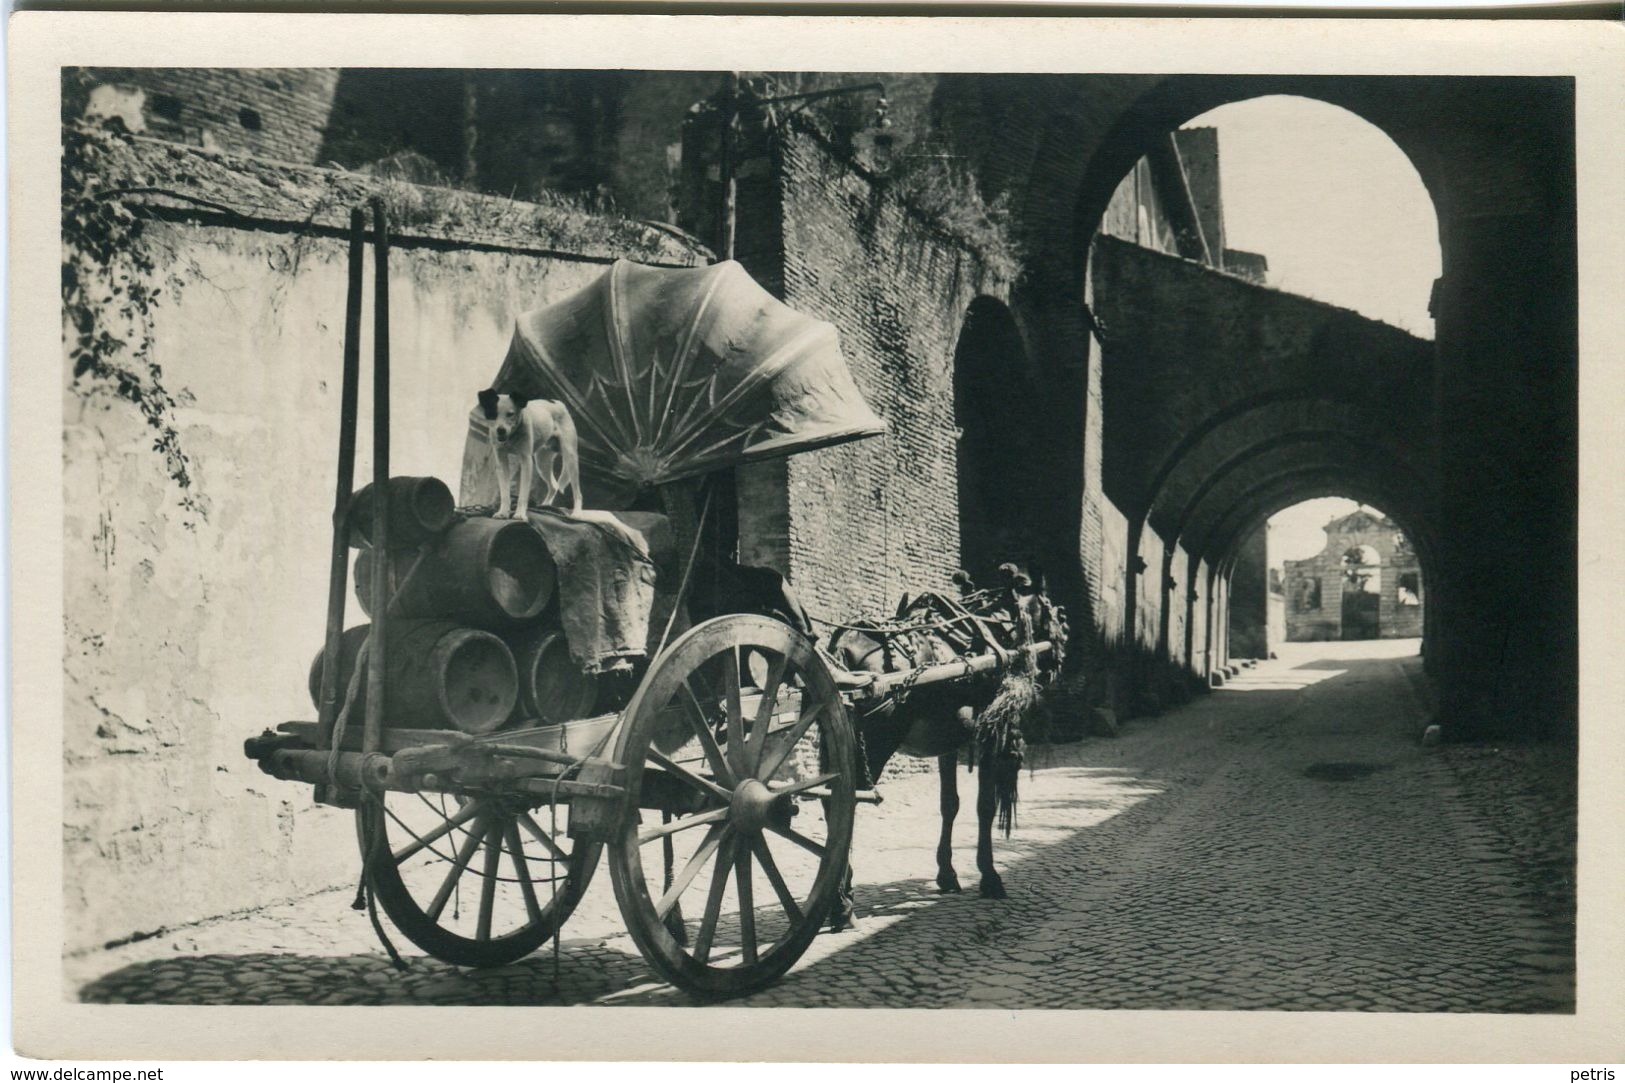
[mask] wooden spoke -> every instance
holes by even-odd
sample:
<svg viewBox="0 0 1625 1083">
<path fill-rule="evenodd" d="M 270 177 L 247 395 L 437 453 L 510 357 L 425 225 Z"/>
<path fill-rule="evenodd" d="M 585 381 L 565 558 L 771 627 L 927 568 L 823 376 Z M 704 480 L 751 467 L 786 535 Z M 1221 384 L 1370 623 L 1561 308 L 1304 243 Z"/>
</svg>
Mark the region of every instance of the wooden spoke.
<svg viewBox="0 0 1625 1083">
<path fill-rule="evenodd" d="M 448 818 L 437 828 L 418 837 L 412 842 L 393 852 L 392 857 L 397 865 L 407 860 L 479 814 L 481 803 L 477 801 L 472 801 Z M 390 817 L 400 824 L 400 819 L 391 812 Z M 406 829 L 403 823 L 401 828 Z"/>
<path fill-rule="evenodd" d="M 538 923 L 542 921 L 542 913 L 528 869 L 528 863 L 524 853 L 521 839 L 516 822 L 510 821 L 505 826 L 505 837 L 511 860 L 521 889 L 530 923 Z"/>
<path fill-rule="evenodd" d="M 497 880 L 502 849 L 502 831 L 494 819 L 488 827 L 485 838 L 485 855 L 476 936 L 477 942 L 490 940 Z"/>
<path fill-rule="evenodd" d="M 826 700 L 815 705 L 812 709 L 805 711 L 792 728 L 788 740 L 766 763 L 759 766 L 753 776 L 761 780 L 770 779 L 789 757 L 796 746 L 802 739 L 812 724 L 828 710 L 830 702 Z"/>
<path fill-rule="evenodd" d="M 708 961 L 726 889 L 728 876 L 735 854 L 735 840 L 730 838 L 724 846 L 713 869 L 713 875 L 701 924 L 694 946 L 694 958 L 702 963 Z"/>
<path fill-rule="evenodd" d="M 748 848 L 740 847 L 735 867 L 743 961 L 745 965 L 754 964 L 758 958 L 755 930 L 755 917 L 752 884 L 751 853 Z"/>
<path fill-rule="evenodd" d="M 397 855 L 397 860 L 377 860 L 369 870 L 378 906 L 406 938 L 433 958 L 458 966 L 480 968 L 510 965 L 553 937 L 577 905 L 599 855 L 601 844 L 559 836 L 558 844 L 519 806 L 487 794 L 449 793 L 442 796 L 387 792 L 357 809 L 358 838 L 365 854 L 387 828 L 381 848 Z M 550 876 L 557 890 L 550 892 L 535 886 Z"/>
<path fill-rule="evenodd" d="M 728 614 L 694 625 L 655 657 L 623 715 L 613 757 L 634 772 L 609 841 L 609 868 L 629 933 L 655 975 L 704 1000 L 754 993 L 782 975 L 808 950 L 839 893 L 852 832 L 856 739 L 842 695 L 813 641 L 781 620 L 755 614 Z M 823 811 L 816 823 L 793 821 L 801 830 L 758 823 L 783 821 L 798 807 Z M 647 773 L 659 769 L 677 781 L 678 801 L 652 801 L 657 783 L 663 794 L 670 784 Z M 674 709 L 683 709 L 688 720 L 675 736 L 687 743 L 681 752 L 670 750 Z M 681 839 L 689 856 L 676 863 L 668 848 Z M 735 947 L 731 894 L 738 902 L 738 951 Z M 667 806 L 662 815 L 652 815 L 644 805 Z M 817 808 L 806 804 L 813 795 L 823 799 Z M 674 805 L 697 811 L 672 813 Z M 680 913 L 694 919 L 679 926 Z"/>
<path fill-rule="evenodd" d="M 684 712 L 702 748 L 714 774 L 723 785 L 733 787 L 737 781 L 723 754 L 697 696 L 688 682 L 684 681 L 679 692 L 686 708 Z"/>
<path fill-rule="evenodd" d="M 788 658 L 779 657 L 776 661 L 770 661 L 768 673 L 751 731 L 754 736 L 748 747 L 749 755 L 744 774 L 752 777 L 760 764 L 779 691 L 788 663 Z"/>
<path fill-rule="evenodd" d="M 726 819 L 731 811 L 727 808 L 719 808 L 695 815 L 673 820 L 641 829 L 639 836 L 639 844 L 643 845 L 658 838 L 668 837 L 676 833 L 695 827 L 715 823 Z"/>
<path fill-rule="evenodd" d="M 700 790 L 725 802 L 732 800 L 730 791 L 696 774 L 676 762 L 651 745 L 646 752 L 648 758 L 679 779 Z"/>
<path fill-rule="evenodd" d="M 555 843 L 528 813 L 520 813 L 517 819 L 519 824 L 525 827 L 526 831 L 546 849 L 555 860 L 562 862 L 569 862 L 569 855 Z"/>
<path fill-rule="evenodd" d="M 780 795 L 800 793 L 823 785 L 839 777 L 839 773 L 825 773 L 812 778 L 786 784 L 776 787 L 770 787 L 774 793 Z"/>
<path fill-rule="evenodd" d="M 730 830 L 726 822 L 713 825 L 682 871 L 674 879 L 671 886 L 657 902 L 654 909 L 657 917 L 663 920 L 695 877 L 718 848 Z"/>
<path fill-rule="evenodd" d="M 785 838 L 818 857 L 822 858 L 826 852 L 826 848 L 821 844 L 809 839 L 792 828 L 768 824 L 769 829 Z"/>
<path fill-rule="evenodd" d="M 728 759 L 742 778 L 746 775 L 745 741 L 744 722 L 740 687 L 741 681 L 739 652 L 736 646 L 731 645 L 721 654 L 725 691 L 725 699 L 727 715 Z"/>
<path fill-rule="evenodd" d="M 482 818 L 469 833 L 458 851 L 450 869 L 425 912 L 426 916 L 432 921 L 438 921 L 441 914 L 459 878 L 466 869 L 475 851 L 483 841 L 485 830 L 485 822 Z"/>
<path fill-rule="evenodd" d="M 753 851 L 788 918 L 792 924 L 799 924 L 803 919 L 803 912 L 784 880 L 772 856 L 765 837 L 758 836 L 751 841 Z"/>
</svg>

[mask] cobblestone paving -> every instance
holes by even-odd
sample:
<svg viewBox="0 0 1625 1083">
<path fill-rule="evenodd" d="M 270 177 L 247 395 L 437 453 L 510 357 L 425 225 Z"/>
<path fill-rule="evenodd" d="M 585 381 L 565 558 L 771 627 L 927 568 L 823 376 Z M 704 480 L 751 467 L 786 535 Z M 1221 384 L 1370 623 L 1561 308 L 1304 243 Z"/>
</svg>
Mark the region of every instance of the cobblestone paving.
<svg viewBox="0 0 1625 1083">
<path fill-rule="evenodd" d="M 790 975 L 742 1005 L 812 1006 L 1554 1012 L 1573 1006 L 1572 925 L 1510 841 L 1530 834 L 1489 822 L 1445 757 L 1416 743 L 1423 716 L 1407 673 L 1417 665 L 1414 642 L 1304 645 L 1179 710 L 1126 724 L 1122 736 L 1049 749 L 1023 787 L 1016 832 L 997 847 L 1009 899 L 991 902 L 976 897 L 971 802 L 958 823 L 956 861 L 966 894 L 935 893 L 936 779 L 912 775 L 884 785 L 885 805 L 860 809 L 854 859 L 861 923 L 857 931 L 821 936 Z M 260 1004 L 688 1004 L 688 997 L 652 979 L 622 926 L 605 873 L 599 872 L 559 946 L 505 969 L 472 973 L 411 954 L 407 972 L 393 970 L 344 890 L 67 960 L 68 980 L 86 1001 Z M 1524 799 L 1502 817 L 1550 817 L 1537 799 Z"/>
</svg>

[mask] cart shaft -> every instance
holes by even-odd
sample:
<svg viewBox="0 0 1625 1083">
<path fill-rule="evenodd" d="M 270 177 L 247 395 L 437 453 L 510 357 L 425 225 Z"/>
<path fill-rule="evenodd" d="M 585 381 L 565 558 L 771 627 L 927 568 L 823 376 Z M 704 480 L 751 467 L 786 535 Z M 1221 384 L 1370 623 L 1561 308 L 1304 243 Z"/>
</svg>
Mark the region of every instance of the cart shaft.
<svg viewBox="0 0 1625 1083">
<path fill-rule="evenodd" d="M 863 698 L 879 698 L 889 694 L 906 685 L 915 687 L 961 679 L 1002 668 L 1006 660 L 995 654 L 987 653 L 963 660 L 933 665 L 920 669 L 880 674 L 858 694 Z M 1051 651 L 1054 646 L 1048 641 L 1042 641 L 1020 649 L 1030 654 L 1035 659 Z M 1007 657 L 1016 655 L 1013 650 Z"/>
</svg>

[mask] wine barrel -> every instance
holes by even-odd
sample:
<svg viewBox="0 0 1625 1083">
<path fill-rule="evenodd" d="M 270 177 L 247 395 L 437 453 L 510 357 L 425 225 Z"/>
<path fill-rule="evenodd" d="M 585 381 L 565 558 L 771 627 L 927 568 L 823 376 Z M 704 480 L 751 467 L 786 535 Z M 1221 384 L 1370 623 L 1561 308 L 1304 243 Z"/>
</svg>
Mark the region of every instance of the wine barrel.
<svg viewBox="0 0 1625 1083">
<path fill-rule="evenodd" d="M 538 616 L 551 600 L 556 584 L 556 570 L 543 539 L 528 522 L 477 517 L 460 521 L 433 543 L 411 580 L 407 579 L 418 553 L 392 550 L 387 556 L 397 588 L 402 588 L 390 616 L 451 619 L 478 628 L 505 630 Z M 375 550 L 361 550 L 355 562 L 355 590 L 364 612 L 371 616 L 371 585 L 374 568 L 386 558 Z"/>
<path fill-rule="evenodd" d="M 597 676 L 583 671 L 580 665 L 571 657 L 567 640 L 561 631 L 550 630 L 526 636 L 513 643 L 519 678 L 519 695 L 515 718 L 522 720 L 539 720 L 548 725 L 589 717 L 597 699 Z"/>
<path fill-rule="evenodd" d="M 420 729 L 457 729 L 473 735 L 494 731 L 511 717 L 518 695 L 517 671 L 510 649 L 496 636 L 441 620 L 391 620 L 385 662 L 385 707 L 383 719 L 385 726 Z M 338 690 L 343 701 L 360 651 L 372 628 L 363 624 L 345 631 L 339 657 Z M 352 733 L 358 733 L 366 700 L 366 673 L 361 673 L 356 701 L 348 724 Z M 319 651 L 310 669 L 309 690 L 318 710 L 323 657 Z"/>
<path fill-rule="evenodd" d="M 448 529 L 455 520 L 455 504 L 449 488 L 436 477 L 391 477 L 387 483 L 388 501 L 388 542 L 391 548 L 408 548 L 420 545 Z M 354 494 L 347 513 L 349 546 L 359 548 L 372 547 L 371 534 L 373 527 L 373 485 L 369 484 Z"/>
</svg>

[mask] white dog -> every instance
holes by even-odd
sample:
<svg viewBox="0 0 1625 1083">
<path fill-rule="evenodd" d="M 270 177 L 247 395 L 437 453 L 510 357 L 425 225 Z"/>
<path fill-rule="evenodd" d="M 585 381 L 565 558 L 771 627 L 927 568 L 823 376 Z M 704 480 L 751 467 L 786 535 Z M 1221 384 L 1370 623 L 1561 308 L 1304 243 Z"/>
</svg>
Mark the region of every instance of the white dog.
<svg viewBox="0 0 1625 1083">
<path fill-rule="evenodd" d="M 492 449 L 492 465 L 499 489 L 495 518 L 524 517 L 529 507 L 533 487 L 540 485 L 540 504 L 553 505 L 569 489 L 571 512 L 580 513 L 582 505 L 576 430 L 570 415 L 563 403 L 547 400 L 528 401 L 521 395 L 499 394 L 493 389 L 479 391 L 478 406 L 471 412 L 471 423 L 484 426 Z M 518 499 L 509 511 L 510 482 L 516 467 L 518 472 Z"/>
</svg>

